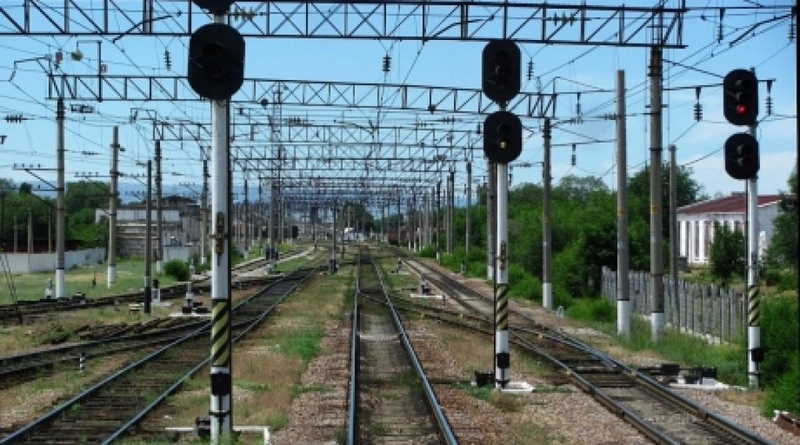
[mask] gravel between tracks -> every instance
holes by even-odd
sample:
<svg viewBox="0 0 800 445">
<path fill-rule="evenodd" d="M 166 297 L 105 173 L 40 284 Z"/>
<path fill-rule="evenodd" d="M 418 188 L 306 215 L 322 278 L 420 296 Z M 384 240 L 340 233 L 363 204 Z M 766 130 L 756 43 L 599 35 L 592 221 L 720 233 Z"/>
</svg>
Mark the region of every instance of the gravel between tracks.
<svg viewBox="0 0 800 445">
<path fill-rule="evenodd" d="M 587 395 L 567 384 L 555 392 L 534 392 L 513 402 L 511 409 L 503 404 L 478 398 L 468 394 L 464 389 L 446 382 L 468 381 L 471 377 L 464 374 L 464 365 L 443 346 L 439 338 L 421 323 L 412 323 L 409 335 L 432 381 L 439 382 L 436 386 L 440 401 L 462 444 L 572 444 L 581 445 L 640 444 L 649 442 L 632 427 L 613 415 Z M 335 438 L 345 431 L 347 381 L 349 325 L 328 326 L 320 356 L 311 363 L 303 378 L 304 385 L 321 385 L 330 389 L 323 393 L 304 394 L 294 400 L 288 427 L 273 434 L 271 444 L 280 445 L 335 443 Z M 792 444 L 800 441 L 760 415 L 754 401 L 757 395 L 733 390 L 718 392 L 695 390 L 680 390 L 687 396 L 734 422 L 753 430 L 777 444 Z M 604 334 L 578 326 L 538 307 L 524 308 L 540 321 L 558 327 L 600 348 L 609 348 L 611 343 Z M 633 366 L 653 366 L 664 360 L 650 353 L 626 353 L 613 349 L 614 355 Z M 527 381 L 535 386 L 552 387 L 542 376 L 516 374 L 512 365 L 512 379 Z M 486 286 L 480 279 L 469 282 L 474 286 Z"/>
</svg>

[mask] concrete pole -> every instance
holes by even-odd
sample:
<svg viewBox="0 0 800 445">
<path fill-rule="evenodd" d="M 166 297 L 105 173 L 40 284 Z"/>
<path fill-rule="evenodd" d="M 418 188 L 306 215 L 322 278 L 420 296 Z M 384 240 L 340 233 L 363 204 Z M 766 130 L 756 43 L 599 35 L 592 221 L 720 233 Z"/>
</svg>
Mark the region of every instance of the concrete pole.
<svg viewBox="0 0 800 445">
<path fill-rule="evenodd" d="M 470 250 L 470 240 L 471 222 L 470 218 L 471 214 L 471 200 L 472 190 L 471 186 L 472 180 L 472 171 L 471 162 L 467 162 L 466 167 L 467 176 L 466 193 L 465 225 L 465 255 L 468 262 Z"/>
<path fill-rule="evenodd" d="M 156 171 L 155 176 L 156 198 L 156 230 L 157 238 L 155 254 L 156 268 L 156 274 L 159 276 L 163 275 L 163 251 L 164 253 L 163 239 L 164 235 L 163 230 L 163 213 L 162 190 L 162 179 L 161 146 L 160 141 L 155 141 L 155 157 Z"/>
<path fill-rule="evenodd" d="M 33 225 L 32 210 L 29 204 L 27 211 L 27 250 L 26 250 L 29 255 L 33 253 Z"/>
<path fill-rule="evenodd" d="M 244 189 L 243 218 L 242 217 L 243 225 L 243 250 L 245 259 L 249 258 L 250 246 L 249 228 L 250 224 L 250 215 L 249 190 L 247 176 L 247 171 L 243 169 L 244 183 Z"/>
<path fill-rule="evenodd" d="M 435 256 L 437 264 L 441 261 L 440 243 L 441 225 L 441 179 L 436 184 L 435 209 L 434 216 L 435 214 L 435 232 L 434 236 L 435 250 Z"/>
<path fill-rule="evenodd" d="M 57 181 L 56 190 L 57 194 L 56 237 L 56 259 L 55 282 L 55 297 L 58 299 L 64 298 L 66 294 L 65 283 L 65 222 L 66 218 L 65 209 L 65 109 L 63 97 L 58 97 L 56 114 L 57 128 Z"/>
<path fill-rule="evenodd" d="M 431 191 L 426 191 L 423 195 L 423 245 L 428 246 L 430 243 L 430 200 L 429 196 Z"/>
<path fill-rule="evenodd" d="M 508 206 L 508 164 L 500 163 L 494 163 L 496 170 L 496 212 L 495 217 L 497 226 L 495 268 L 495 283 L 494 287 L 495 311 L 495 383 L 496 389 L 503 389 L 507 387 L 510 380 L 510 356 L 508 318 L 509 313 L 508 300 Z"/>
<path fill-rule="evenodd" d="M 152 243 L 152 160 L 147 160 L 147 180 L 146 203 L 145 247 L 144 294 L 144 312 L 147 316 L 151 314 L 151 305 L 152 301 L 151 286 Z"/>
<path fill-rule="evenodd" d="M 542 264 L 543 268 L 542 274 L 543 296 L 543 308 L 553 310 L 552 265 L 552 234 L 551 211 L 551 126 L 550 118 L 545 118 L 543 135 L 544 141 L 543 180 L 544 189 L 543 192 L 543 260 Z"/>
<path fill-rule="evenodd" d="M 670 217 L 669 221 L 670 239 L 670 277 L 671 291 L 673 304 L 671 308 L 673 312 L 670 317 L 673 325 L 680 330 L 680 310 L 679 287 L 679 272 L 678 268 L 679 246 L 679 241 L 677 217 L 677 173 L 676 146 L 671 144 L 668 148 L 670 153 L 670 161 L 669 184 L 670 188 L 669 205 Z"/>
<path fill-rule="evenodd" d="M 650 77 L 651 84 L 650 101 L 651 132 L 650 145 L 650 222 L 651 229 L 650 246 L 651 275 L 650 279 L 651 293 L 651 336 L 653 342 L 660 342 L 663 338 L 665 330 L 664 291 L 663 277 L 664 273 L 663 256 L 662 185 L 661 179 L 662 171 L 662 71 L 662 49 L 658 46 L 651 48 Z"/>
<path fill-rule="evenodd" d="M 629 274 L 630 260 L 628 222 L 627 171 L 627 132 L 626 128 L 625 75 L 624 70 L 618 70 L 616 80 L 617 105 L 616 110 L 616 132 L 617 146 L 616 153 L 617 175 L 617 292 L 617 332 L 620 337 L 629 338 L 631 331 L 631 312 Z"/>
<path fill-rule="evenodd" d="M 494 269 L 496 230 L 496 222 L 494 216 L 496 212 L 496 203 L 495 199 L 496 193 L 496 181 L 495 177 L 496 173 L 493 162 L 487 160 L 487 204 L 487 279 L 494 281 Z"/>
<path fill-rule="evenodd" d="M 203 189 L 201 199 L 201 214 L 202 224 L 201 228 L 200 259 L 200 263 L 205 266 L 206 262 L 206 258 L 207 246 L 209 238 L 208 230 L 209 228 L 209 213 L 208 206 L 209 186 L 208 181 L 209 177 L 208 160 L 204 159 L 203 162 Z"/>
<path fill-rule="evenodd" d="M 332 233 L 333 239 L 331 253 L 331 257 L 329 261 L 329 273 L 333 274 L 336 273 L 336 248 L 337 224 L 336 226 L 337 220 L 336 216 L 337 212 L 336 205 L 336 201 L 334 200 L 332 208 L 333 222 Z M 398 240 L 399 243 L 399 237 Z"/>
<path fill-rule="evenodd" d="M 109 233 L 107 279 L 107 287 L 110 288 L 116 283 L 117 237 L 117 202 L 119 194 L 118 190 L 119 170 L 119 152 L 124 150 L 120 147 L 119 140 L 119 128 L 115 125 L 113 128 L 111 149 L 112 151 L 112 159 L 110 175 L 111 179 L 109 202 Z"/>
</svg>

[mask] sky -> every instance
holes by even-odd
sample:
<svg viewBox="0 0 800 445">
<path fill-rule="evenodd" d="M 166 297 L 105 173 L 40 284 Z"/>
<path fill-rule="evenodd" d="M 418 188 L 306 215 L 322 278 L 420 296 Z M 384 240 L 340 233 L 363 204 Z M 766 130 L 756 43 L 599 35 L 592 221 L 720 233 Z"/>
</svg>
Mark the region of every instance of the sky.
<svg viewBox="0 0 800 445">
<path fill-rule="evenodd" d="M 664 80 L 663 159 L 670 159 L 666 147 L 676 145 L 678 165 L 690 167 L 704 194 L 714 196 L 744 191 L 744 182 L 729 178 L 724 169 L 723 144 L 730 135 L 744 131 L 723 119 L 721 79 L 733 68 L 754 69 L 759 79 L 759 121 L 756 133 L 760 146 L 759 194 L 770 194 L 788 190 L 787 179 L 797 163 L 797 63 L 796 18 L 779 18 L 789 13 L 793 1 L 689 0 L 684 18 L 683 48 L 664 50 Z M 186 76 L 188 38 L 169 36 L 12 36 L 7 22 L 0 22 L 0 114 L 0 177 L 19 183 L 55 183 L 56 147 L 55 101 L 47 99 L 47 72 L 92 75 L 102 63 L 107 74 Z M 521 43 L 523 92 L 558 92 L 552 139 L 552 175 L 554 184 L 567 175 L 600 177 L 611 189 L 616 188 L 615 124 L 603 117 L 615 112 L 615 82 L 617 70 L 625 71 L 627 114 L 627 171 L 630 176 L 649 163 L 650 134 L 648 65 L 650 49 L 632 47 Z M 365 39 L 247 38 L 244 75 L 249 78 L 404 84 L 478 89 L 481 85 L 481 53 L 486 41 Z M 154 146 L 149 122 L 131 118 L 135 110 L 150 110 L 167 120 L 208 120 L 208 102 L 67 102 L 66 140 L 66 181 L 92 177 L 108 181 L 112 127 L 118 126 L 125 151 L 120 158 L 120 169 L 130 178 L 145 175 L 140 164 L 152 156 Z M 209 141 L 164 142 L 164 185 L 179 193 L 198 194 L 202 178 L 202 146 Z M 443 118 L 422 112 L 339 109 L 332 110 L 284 105 L 282 116 L 300 116 L 316 123 L 343 120 L 360 125 L 399 123 L 405 125 Z M 521 157 L 512 164 L 512 187 L 526 182 L 541 183 L 543 154 L 542 119 L 523 116 L 524 145 Z M 473 129 L 485 119 L 483 115 L 459 115 L 451 128 Z M 100 17 L 102 0 L 78 0 L 73 2 Z M 475 182 L 486 176 L 486 168 L 479 149 L 474 159 Z M 157 10 L 174 11 L 183 3 L 154 0 Z M 466 180 L 464 162 L 456 163 L 457 190 Z M 116 1 L 135 16 L 142 1 Z M 86 114 L 72 112 L 70 106 L 89 105 L 95 112 Z M 655 1 L 640 1 L 628 6 L 653 7 Z M 693 119 L 697 103 L 702 106 L 702 120 Z M 390 71 L 383 71 L 383 59 L 391 56 Z M 593 6 L 615 6 L 615 2 L 588 2 Z M 5 116 L 23 116 L 22 122 L 5 121 Z M 196 13 L 195 21 L 211 21 L 207 15 Z M 55 69 L 53 63 L 59 52 L 64 58 Z M 487 35 L 501 31 L 488 24 Z M 666 1 L 665 7 L 678 7 L 677 1 Z M 80 61 L 70 56 L 80 49 Z M 47 6 L 60 2 L 36 1 Z M 241 2 L 248 9 L 257 4 Z M 767 97 L 772 103 L 767 114 Z"/>
</svg>

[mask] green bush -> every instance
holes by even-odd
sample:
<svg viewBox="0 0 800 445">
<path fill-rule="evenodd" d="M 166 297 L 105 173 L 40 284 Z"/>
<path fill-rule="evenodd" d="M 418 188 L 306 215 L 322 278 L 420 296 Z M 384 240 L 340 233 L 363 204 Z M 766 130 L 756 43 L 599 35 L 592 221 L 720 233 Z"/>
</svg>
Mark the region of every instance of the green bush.
<svg viewBox="0 0 800 445">
<path fill-rule="evenodd" d="M 794 294 L 787 293 L 774 296 L 763 297 L 761 301 L 761 344 L 765 352 L 764 360 L 760 368 L 763 374 L 763 382 L 764 386 L 770 386 L 778 380 L 782 375 L 790 373 L 797 365 L 797 338 L 798 326 L 797 322 L 798 310 L 797 300 Z"/>
<path fill-rule="evenodd" d="M 800 411 L 800 403 L 797 398 L 798 387 L 800 387 L 800 380 L 796 368 L 793 372 L 781 375 L 774 383 L 771 387 L 767 388 L 764 401 L 762 408 L 762 414 L 766 417 L 772 417 L 775 410 L 788 411 L 797 415 Z"/>
<path fill-rule="evenodd" d="M 573 302 L 576 303 L 567 309 L 568 316 L 577 320 L 604 323 L 614 323 L 616 320 L 616 311 L 614 306 L 604 299 L 598 298 L 583 298 Z"/>
<path fill-rule="evenodd" d="M 789 271 L 785 271 L 780 274 L 779 279 L 777 286 L 780 292 L 792 291 L 796 291 L 798 284 L 798 275 Z"/>
<path fill-rule="evenodd" d="M 555 309 L 561 306 L 566 310 L 573 306 L 575 300 L 567 290 L 559 286 L 552 286 L 553 300 L 553 308 Z"/>
<path fill-rule="evenodd" d="M 759 276 L 761 280 L 765 285 L 770 286 L 776 286 L 781 280 L 782 273 L 779 268 L 773 267 L 765 267 L 760 270 Z"/>
<path fill-rule="evenodd" d="M 170 260 L 164 264 L 164 268 L 165 274 L 170 276 L 174 278 L 178 281 L 188 281 L 190 278 L 190 273 L 188 264 L 183 261 L 175 259 L 177 260 Z"/>
<path fill-rule="evenodd" d="M 519 298 L 535 302 L 541 304 L 542 298 L 542 285 L 539 279 L 530 275 L 526 275 L 517 280 L 510 280 L 510 289 L 509 293 L 512 298 Z"/>
<path fill-rule="evenodd" d="M 434 258 L 436 257 L 436 253 L 435 246 L 430 245 L 425 247 L 421 250 L 419 255 L 422 257 L 427 258 Z"/>
</svg>

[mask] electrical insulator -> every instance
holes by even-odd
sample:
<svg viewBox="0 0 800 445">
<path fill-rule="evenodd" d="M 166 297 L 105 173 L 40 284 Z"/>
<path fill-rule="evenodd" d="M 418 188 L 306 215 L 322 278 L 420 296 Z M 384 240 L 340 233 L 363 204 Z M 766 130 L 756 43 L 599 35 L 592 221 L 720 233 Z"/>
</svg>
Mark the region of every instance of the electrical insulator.
<svg viewBox="0 0 800 445">
<path fill-rule="evenodd" d="M 790 42 L 794 40 L 796 36 L 796 26 L 794 22 L 791 22 L 789 25 L 788 38 Z"/>
<path fill-rule="evenodd" d="M 702 106 L 699 102 L 694 105 L 694 118 L 697 122 L 701 121 L 703 116 Z"/>
<path fill-rule="evenodd" d="M 534 67 L 532 59 L 530 60 L 529 61 L 527 67 L 527 79 L 528 81 L 532 80 L 533 77 Z"/>
<path fill-rule="evenodd" d="M 171 70 L 171 56 L 169 51 L 167 50 L 166 49 L 164 53 L 164 57 L 165 65 L 167 70 Z"/>
<path fill-rule="evenodd" d="M 388 54 L 383 57 L 382 72 L 386 73 L 390 72 L 391 64 L 391 58 Z"/>
<path fill-rule="evenodd" d="M 23 121 L 24 119 L 22 115 L 20 114 L 16 114 L 18 115 L 7 115 L 5 118 L 6 121 L 10 123 L 18 123 Z"/>
<path fill-rule="evenodd" d="M 573 167 L 576 166 L 576 147 L 574 143 L 572 146 L 571 164 Z"/>
<path fill-rule="evenodd" d="M 772 101 L 771 94 L 772 81 L 771 79 L 766 81 L 767 90 L 766 107 L 766 114 L 768 115 L 772 115 L 773 103 L 773 99 Z"/>
</svg>

